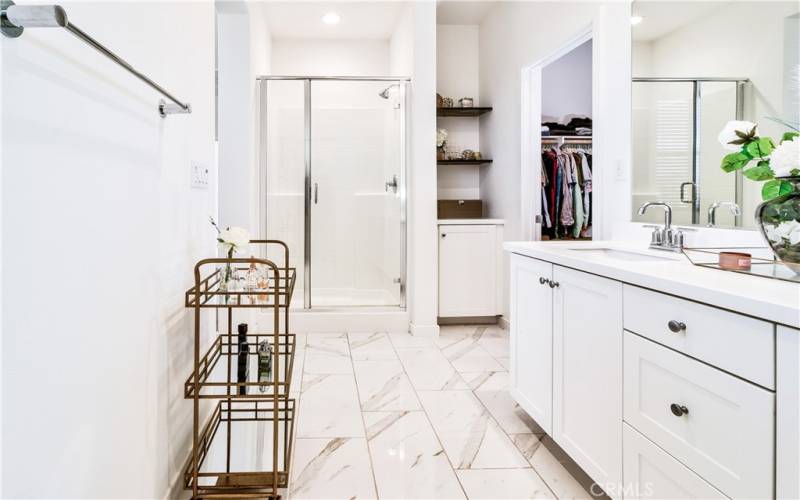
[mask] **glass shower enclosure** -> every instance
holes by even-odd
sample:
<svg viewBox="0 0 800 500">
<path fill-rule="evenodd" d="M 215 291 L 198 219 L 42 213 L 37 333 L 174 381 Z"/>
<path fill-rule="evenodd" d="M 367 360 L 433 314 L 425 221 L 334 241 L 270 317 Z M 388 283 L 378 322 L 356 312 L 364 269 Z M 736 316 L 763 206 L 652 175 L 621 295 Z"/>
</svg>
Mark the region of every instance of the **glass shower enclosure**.
<svg viewBox="0 0 800 500">
<path fill-rule="evenodd" d="M 315 309 L 354 307 L 405 307 L 406 259 L 406 174 L 407 80 L 391 78 L 292 77 L 266 76 L 258 79 L 260 117 L 259 136 L 260 173 L 259 196 L 261 231 L 266 238 L 284 240 L 290 247 L 292 265 L 298 273 L 292 308 Z"/>
<path fill-rule="evenodd" d="M 747 80 L 730 78 L 634 78 L 632 88 L 633 114 L 633 158 L 636 169 L 632 187 L 633 195 L 634 221 L 645 221 L 635 212 L 642 202 L 657 200 L 668 202 L 673 207 L 673 221 L 678 224 L 707 224 L 707 208 L 710 203 L 731 201 L 743 206 L 742 174 L 728 175 L 719 168 L 720 160 L 727 153 L 717 141 L 718 134 L 729 120 L 743 119 Z M 726 211 L 719 211 L 716 224 L 726 226 L 740 226 L 742 216 L 735 216 Z"/>
</svg>

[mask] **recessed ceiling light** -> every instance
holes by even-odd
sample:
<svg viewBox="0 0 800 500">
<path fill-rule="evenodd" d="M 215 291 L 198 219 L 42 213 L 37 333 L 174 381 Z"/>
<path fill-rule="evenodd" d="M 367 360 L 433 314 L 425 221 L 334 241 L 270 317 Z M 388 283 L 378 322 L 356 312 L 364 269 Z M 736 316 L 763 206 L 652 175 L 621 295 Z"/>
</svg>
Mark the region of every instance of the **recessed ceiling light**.
<svg viewBox="0 0 800 500">
<path fill-rule="evenodd" d="M 329 25 L 334 25 L 339 23 L 341 19 L 339 15 L 335 12 L 331 12 L 326 14 L 322 17 L 322 22 Z"/>
<path fill-rule="evenodd" d="M 639 24 L 643 21 L 643 17 L 634 15 L 630 18 L 630 22 L 632 26 L 635 26 Z"/>
</svg>

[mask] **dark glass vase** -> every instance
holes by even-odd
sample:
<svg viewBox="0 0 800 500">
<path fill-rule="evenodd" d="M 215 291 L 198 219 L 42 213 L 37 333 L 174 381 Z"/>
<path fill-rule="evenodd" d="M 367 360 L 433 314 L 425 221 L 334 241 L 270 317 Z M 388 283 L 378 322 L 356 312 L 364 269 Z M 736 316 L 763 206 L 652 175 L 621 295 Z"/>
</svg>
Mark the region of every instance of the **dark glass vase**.
<svg viewBox="0 0 800 500">
<path fill-rule="evenodd" d="M 782 178 L 792 183 L 795 189 L 790 193 L 761 203 L 756 210 L 756 221 L 762 234 L 769 244 L 778 259 L 796 273 L 800 275 L 800 177 Z"/>
</svg>

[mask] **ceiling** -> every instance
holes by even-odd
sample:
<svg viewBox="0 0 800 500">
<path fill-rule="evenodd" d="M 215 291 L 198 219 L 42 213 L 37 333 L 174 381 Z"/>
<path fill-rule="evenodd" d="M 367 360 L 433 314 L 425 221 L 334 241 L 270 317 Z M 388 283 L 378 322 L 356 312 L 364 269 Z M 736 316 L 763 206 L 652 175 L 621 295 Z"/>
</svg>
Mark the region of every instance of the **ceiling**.
<svg viewBox="0 0 800 500">
<path fill-rule="evenodd" d="M 633 41 L 638 42 L 652 41 L 694 22 L 710 14 L 715 10 L 726 7 L 727 2 L 717 1 L 667 1 L 663 0 L 653 1 L 636 0 L 632 5 L 632 15 L 643 17 L 643 22 L 631 28 Z"/>
<path fill-rule="evenodd" d="M 313 2 L 268 0 L 261 3 L 260 7 L 266 17 L 268 28 L 273 39 L 389 39 L 406 4 L 399 1 L 366 1 L 356 2 L 322 1 Z M 329 12 L 336 12 L 342 18 L 337 25 L 326 25 L 320 19 Z"/>
<path fill-rule="evenodd" d="M 437 6 L 437 24 L 480 24 L 491 9 L 497 2 L 496 1 L 476 0 L 439 0 Z"/>
</svg>

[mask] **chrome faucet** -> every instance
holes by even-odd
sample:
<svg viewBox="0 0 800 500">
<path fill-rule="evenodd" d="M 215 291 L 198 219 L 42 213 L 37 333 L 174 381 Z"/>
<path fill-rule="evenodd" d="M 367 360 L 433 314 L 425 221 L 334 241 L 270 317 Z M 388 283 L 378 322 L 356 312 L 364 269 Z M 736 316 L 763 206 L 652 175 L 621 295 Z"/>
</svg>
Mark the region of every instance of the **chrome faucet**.
<svg viewBox="0 0 800 500">
<path fill-rule="evenodd" d="M 676 230 L 672 230 L 672 209 L 670 205 L 664 202 L 646 202 L 639 208 L 638 213 L 641 217 L 644 215 L 649 207 L 660 207 L 664 209 L 665 215 L 664 228 L 655 227 L 651 236 L 650 248 L 654 249 L 680 252 L 684 243 L 684 234 L 680 229 Z"/>
<path fill-rule="evenodd" d="M 741 215 L 741 211 L 739 206 L 734 202 L 727 201 L 725 202 L 715 202 L 710 205 L 708 209 L 708 227 L 712 227 L 716 225 L 716 212 L 717 208 L 725 206 L 728 207 L 732 215 L 737 216 Z"/>
</svg>

